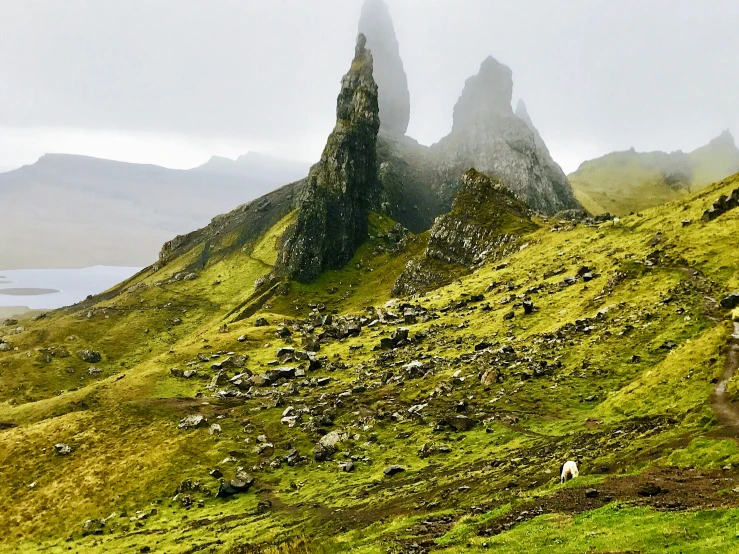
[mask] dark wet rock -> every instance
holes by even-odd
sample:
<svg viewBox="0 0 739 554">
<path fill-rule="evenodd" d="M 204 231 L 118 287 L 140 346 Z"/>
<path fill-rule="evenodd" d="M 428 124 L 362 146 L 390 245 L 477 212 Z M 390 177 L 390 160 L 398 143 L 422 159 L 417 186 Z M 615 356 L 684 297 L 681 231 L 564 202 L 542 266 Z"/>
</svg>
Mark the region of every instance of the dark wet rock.
<svg viewBox="0 0 739 554">
<path fill-rule="evenodd" d="M 263 317 L 259 317 L 255 322 L 255 326 L 258 327 L 262 327 L 269 326 L 269 323 L 267 319 Z"/>
<path fill-rule="evenodd" d="M 238 494 L 247 492 L 254 482 L 254 478 L 244 472 L 238 472 L 233 479 L 221 482 L 219 489 L 216 495 L 216 498 L 226 498 Z"/>
<path fill-rule="evenodd" d="M 713 203 L 712 207 L 705 211 L 702 217 L 702 221 L 709 222 L 714 220 L 729 211 L 739 206 L 739 189 L 735 189 L 730 195 L 722 195 Z"/>
<path fill-rule="evenodd" d="M 721 300 L 720 304 L 723 309 L 730 310 L 739 307 L 739 292 L 733 292 Z"/>
<path fill-rule="evenodd" d="M 524 310 L 525 315 L 526 314 L 531 314 L 535 311 L 535 307 L 532 301 L 528 299 L 524 301 L 522 305 Z"/>
<path fill-rule="evenodd" d="M 223 473 L 218 469 L 214 469 L 209 472 L 209 474 L 210 476 L 216 479 L 220 479 L 223 477 Z"/>
<path fill-rule="evenodd" d="M 444 423 L 456 431 L 461 432 L 469 431 L 475 426 L 476 422 L 471 418 L 467 416 L 463 415 L 458 415 L 454 416 L 449 416 L 443 419 Z"/>
<path fill-rule="evenodd" d="M 588 498 L 595 498 L 599 496 L 599 492 L 597 489 L 593 488 L 587 488 L 585 492 L 585 496 Z"/>
<path fill-rule="evenodd" d="M 373 78 L 373 58 L 365 47 L 366 38 L 360 34 L 351 68 L 342 81 L 342 86 L 337 103 L 337 123 L 327 142 L 320 161 L 311 170 L 301 196 L 295 222 L 283 233 L 274 274 L 303 282 L 310 282 L 325 270 L 342 268 L 354 255 L 355 251 L 367 239 L 369 210 L 378 197 L 376 141 L 380 123 L 377 86 Z"/>
<path fill-rule="evenodd" d="M 386 467 L 383 472 L 386 476 L 393 476 L 399 473 L 407 471 L 406 470 L 403 466 L 399 465 L 389 465 L 391 466 Z"/>
<path fill-rule="evenodd" d="M 649 497 L 657 496 L 665 491 L 658 485 L 654 483 L 650 482 L 639 487 L 637 492 L 640 496 Z"/>
<path fill-rule="evenodd" d="M 102 358 L 100 353 L 96 351 L 87 349 L 88 350 L 81 350 L 77 352 L 78 357 L 83 361 L 87 363 L 99 363 Z"/>
<path fill-rule="evenodd" d="M 287 338 L 291 336 L 292 336 L 292 332 L 288 327 L 284 326 L 277 329 L 276 334 L 279 338 Z"/>
</svg>

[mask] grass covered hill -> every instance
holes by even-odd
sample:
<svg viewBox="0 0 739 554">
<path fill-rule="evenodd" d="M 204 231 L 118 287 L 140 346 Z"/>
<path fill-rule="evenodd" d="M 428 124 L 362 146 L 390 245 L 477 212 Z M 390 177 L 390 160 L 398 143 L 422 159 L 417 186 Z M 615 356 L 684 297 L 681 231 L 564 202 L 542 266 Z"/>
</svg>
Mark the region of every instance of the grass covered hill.
<svg viewBox="0 0 739 554">
<path fill-rule="evenodd" d="M 395 299 L 390 295 L 397 276 L 426 250 L 428 235 L 410 235 L 385 216 L 370 215 L 370 237 L 343 269 L 324 273 L 310 284 L 282 283 L 257 298 L 253 286 L 275 264 L 279 238 L 292 221 L 287 188 L 264 200 L 284 207 L 267 218 L 263 202 L 250 204 L 167 247 L 161 261 L 114 289 L 75 306 L 0 328 L 0 552 L 165 553 L 386 552 L 617 552 L 736 552 L 739 516 L 739 449 L 736 442 L 737 357 L 727 295 L 739 289 L 739 209 L 730 209 L 710 223 L 700 219 L 717 197 L 739 188 L 737 175 L 690 196 L 614 222 L 588 225 L 541 218 L 525 230 L 525 246 L 425 294 Z M 558 468 L 568 458 L 579 462 L 581 478 L 560 486 Z"/>
<path fill-rule="evenodd" d="M 689 153 L 637 152 L 633 150 L 612 153 L 597 159 L 585 162 L 569 178 L 577 198 L 587 210 L 594 214 L 607 212 L 619 216 L 647 209 L 685 196 L 739 171 L 739 152 L 730 133 L 726 131 L 708 144 Z"/>
</svg>

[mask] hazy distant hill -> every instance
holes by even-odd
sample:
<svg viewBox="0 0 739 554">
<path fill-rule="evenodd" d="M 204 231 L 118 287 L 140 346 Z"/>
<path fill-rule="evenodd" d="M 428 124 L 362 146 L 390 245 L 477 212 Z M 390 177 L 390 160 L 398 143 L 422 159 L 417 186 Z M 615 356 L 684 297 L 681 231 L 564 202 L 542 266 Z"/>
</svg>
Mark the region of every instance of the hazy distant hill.
<svg viewBox="0 0 739 554">
<path fill-rule="evenodd" d="M 600 158 L 584 162 L 576 171 L 568 176 L 578 200 L 592 213 L 608 212 L 617 215 L 624 215 L 671 201 L 739 171 L 739 152 L 730 133 L 726 131 L 708 144 L 689 153 L 678 151 L 670 153 L 660 152 L 637 152 L 633 150 L 611 153 Z"/>
<path fill-rule="evenodd" d="M 176 235 L 205 225 L 215 216 L 230 210 L 235 206 L 261 196 L 277 187 L 304 177 L 309 170 L 309 165 L 251 153 L 234 160 L 215 157 L 202 166 L 189 170 L 174 170 L 153 165 L 135 164 L 67 154 L 47 154 L 31 165 L 0 175 L 0 269 L 53 267 L 57 268 L 96 265 L 146 265 L 154 261 L 162 244 Z"/>
</svg>

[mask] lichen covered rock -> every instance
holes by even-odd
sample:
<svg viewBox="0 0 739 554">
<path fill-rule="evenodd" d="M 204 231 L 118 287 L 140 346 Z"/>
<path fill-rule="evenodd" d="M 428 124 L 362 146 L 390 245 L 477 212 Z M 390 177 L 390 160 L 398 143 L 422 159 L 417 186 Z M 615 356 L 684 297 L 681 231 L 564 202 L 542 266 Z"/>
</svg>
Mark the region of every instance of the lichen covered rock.
<svg viewBox="0 0 739 554">
<path fill-rule="evenodd" d="M 421 259 L 411 261 L 396 282 L 393 291 L 397 295 L 408 295 L 438 287 L 467 272 L 482 263 L 506 256 L 518 248 L 519 240 L 522 236 L 535 230 L 537 226 L 531 219 L 531 210 L 501 183 L 471 168 L 461 178 L 458 193 L 454 201 L 451 212 L 437 218 L 430 232 L 428 246 Z"/>
<path fill-rule="evenodd" d="M 341 268 L 352 258 L 356 250 L 367 237 L 369 209 L 378 200 L 376 143 L 379 126 L 378 90 L 373 77 L 373 61 L 371 53 L 365 48 L 366 38 L 359 34 L 355 54 L 350 71 L 344 76 L 337 104 L 337 123 L 327 142 L 320 161 L 312 168 L 300 198 L 296 220 L 283 235 L 275 269 L 275 275 L 308 283 L 326 270 Z"/>
</svg>

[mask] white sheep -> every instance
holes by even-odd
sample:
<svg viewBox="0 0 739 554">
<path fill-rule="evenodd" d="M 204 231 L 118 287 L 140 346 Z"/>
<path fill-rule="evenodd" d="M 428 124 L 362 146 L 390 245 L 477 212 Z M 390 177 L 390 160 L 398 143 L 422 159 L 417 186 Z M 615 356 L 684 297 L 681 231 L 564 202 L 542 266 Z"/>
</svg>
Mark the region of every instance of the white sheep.
<svg viewBox="0 0 739 554">
<path fill-rule="evenodd" d="M 561 484 L 571 479 L 579 477 L 579 471 L 576 462 L 572 461 L 568 461 L 562 465 L 560 473 L 561 477 Z"/>
</svg>

